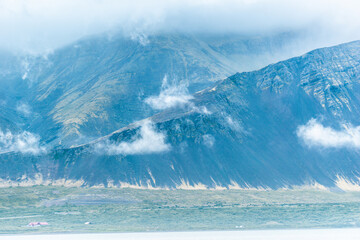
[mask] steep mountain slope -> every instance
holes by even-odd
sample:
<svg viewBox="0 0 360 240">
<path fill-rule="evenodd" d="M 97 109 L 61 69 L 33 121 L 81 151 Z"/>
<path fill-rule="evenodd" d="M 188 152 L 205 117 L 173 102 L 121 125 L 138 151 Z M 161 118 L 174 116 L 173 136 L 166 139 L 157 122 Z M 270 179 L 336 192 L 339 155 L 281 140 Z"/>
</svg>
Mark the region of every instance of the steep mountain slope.
<svg viewBox="0 0 360 240">
<path fill-rule="evenodd" d="M 143 118 L 148 117 L 158 111 L 150 107 L 144 100 L 150 96 L 159 94 L 162 88 L 164 76 L 168 76 L 168 87 L 182 85 L 182 92 L 194 92 L 208 86 L 213 82 L 224 78 L 240 70 L 256 64 L 261 65 L 275 57 L 275 52 L 279 53 L 286 43 L 296 36 L 289 34 L 284 34 L 271 37 L 262 37 L 246 38 L 235 35 L 217 36 L 211 35 L 203 36 L 165 33 L 148 37 L 142 36 L 136 36 L 132 39 L 118 35 L 111 36 L 105 35 L 96 36 L 84 39 L 58 50 L 43 57 L 33 57 L 17 58 L 18 70 L 4 79 L 17 91 L 4 93 L 5 96 L 18 96 L 6 106 L 11 110 L 18 113 L 18 117 L 9 121 L 19 125 L 22 129 L 40 135 L 43 141 L 53 146 L 70 146 L 74 144 L 85 143 L 90 140 L 111 132 Z M 28 111 L 17 111 L 19 107 Z M 2 128 L 8 128 L 6 124 Z"/>
<path fill-rule="evenodd" d="M 319 49 L 299 57 L 271 65 L 258 71 L 236 74 L 209 88 L 195 94 L 193 99 L 187 101 L 180 107 L 170 108 L 150 118 L 130 125 L 104 137 L 87 144 L 72 148 L 55 150 L 44 155 L 34 156 L 9 153 L 1 155 L 0 178 L 20 181 L 40 175 L 46 180 L 67 179 L 87 185 L 99 184 L 110 185 L 132 185 L 152 187 L 180 187 L 188 186 L 205 187 L 269 187 L 273 188 L 318 183 L 331 188 L 343 184 L 353 186 L 359 183 L 358 174 L 360 170 L 359 152 L 360 130 L 356 126 L 360 124 L 360 41 L 327 48 Z"/>
<path fill-rule="evenodd" d="M 19 99 L 21 99 L 25 90 L 27 89 L 27 84 L 23 81 L 21 73 L 23 68 L 18 58 L 12 54 L 8 52 L 4 52 L 0 51 L 0 131 L 8 129 L 13 130 L 20 129 L 23 124 L 27 121 L 16 110 L 17 104 L 20 104 Z"/>
<path fill-rule="evenodd" d="M 105 134 L 139 119 L 149 116 L 153 113 L 152 109 L 143 102 L 145 98 L 160 91 L 162 80 L 167 73 L 169 79 L 175 78 L 179 81 L 189 79 L 193 86 L 203 78 L 211 80 L 218 80 L 234 70 L 221 62 L 209 52 L 204 52 L 204 49 L 195 40 L 182 37 L 172 36 L 150 39 L 146 46 L 130 39 L 92 39 L 77 43 L 70 47 L 61 50 L 48 58 L 52 64 L 38 76 L 39 84 L 33 87 L 36 92 L 35 102 L 39 112 L 48 112 L 47 118 L 44 120 L 61 128 L 60 134 L 60 140 L 73 140 L 83 135 L 88 138 Z M 40 128 L 36 123 L 30 127 L 34 130 Z M 40 134 L 44 136 L 49 134 L 45 128 Z M 207 82 L 200 83 L 202 87 Z M 57 133 L 51 131 L 51 135 Z"/>
</svg>

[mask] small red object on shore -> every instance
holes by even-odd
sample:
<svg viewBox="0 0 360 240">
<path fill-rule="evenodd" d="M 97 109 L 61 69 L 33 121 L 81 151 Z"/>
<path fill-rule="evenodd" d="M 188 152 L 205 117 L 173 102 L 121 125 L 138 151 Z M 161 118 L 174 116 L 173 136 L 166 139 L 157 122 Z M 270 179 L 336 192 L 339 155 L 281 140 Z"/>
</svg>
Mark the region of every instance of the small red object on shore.
<svg viewBox="0 0 360 240">
<path fill-rule="evenodd" d="M 27 225 L 32 227 L 39 226 L 50 225 L 46 222 L 31 222 Z"/>
</svg>

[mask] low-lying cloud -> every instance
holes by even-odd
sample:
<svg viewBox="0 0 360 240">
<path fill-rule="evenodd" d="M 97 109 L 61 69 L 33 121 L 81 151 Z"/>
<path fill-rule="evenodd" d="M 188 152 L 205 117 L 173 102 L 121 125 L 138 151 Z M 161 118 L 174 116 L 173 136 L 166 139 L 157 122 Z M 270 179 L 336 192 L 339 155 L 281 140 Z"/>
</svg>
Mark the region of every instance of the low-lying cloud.
<svg viewBox="0 0 360 240">
<path fill-rule="evenodd" d="M 23 154 L 27 154 L 36 155 L 46 152 L 46 148 L 40 145 L 40 138 L 39 136 L 29 132 L 25 131 L 21 133 L 14 134 L 9 131 L 5 132 L 4 132 L 0 130 L 0 153 L 9 152 L 18 152 Z"/>
<path fill-rule="evenodd" d="M 225 115 L 224 117 L 225 121 L 227 124 L 231 129 L 239 132 L 243 132 L 244 130 L 242 126 L 240 125 L 238 121 L 233 120 L 230 115 Z"/>
<path fill-rule="evenodd" d="M 193 96 L 189 94 L 188 89 L 188 83 L 185 81 L 175 82 L 169 83 L 166 75 L 163 79 L 160 94 L 157 96 L 152 96 L 146 99 L 145 100 L 145 104 L 146 103 L 156 110 L 163 110 L 168 108 L 179 107 L 183 106 L 188 105 L 193 98 Z"/>
<path fill-rule="evenodd" d="M 16 106 L 16 111 L 22 115 L 27 117 L 31 115 L 32 111 L 30 105 L 29 105 L 25 103 L 21 103 Z"/>
<path fill-rule="evenodd" d="M 334 130 L 333 128 L 324 126 L 315 119 L 311 119 L 306 125 L 299 126 L 297 130 L 297 136 L 304 141 L 307 146 L 312 147 L 337 148 L 360 148 L 360 126 L 355 127 L 350 125 L 343 125 L 341 130 Z"/>
<path fill-rule="evenodd" d="M 214 136 L 211 135 L 211 134 L 207 134 L 202 136 L 202 141 L 204 145 L 210 148 L 214 146 L 215 142 L 215 140 Z"/>
<path fill-rule="evenodd" d="M 360 37 L 360 20 L 358 16 L 358 11 L 360 4 L 357 0 L 237 0 L 156 0 L 152 1 L 144 0 L 53 0 L 49 1 L 39 0 L 0 0 L 0 46 L 11 50 L 28 49 L 35 51 L 53 49 L 85 36 L 91 35 L 103 32 L 121 31 L 131 36 L 140 36 L 142 40 L 146 40 L 146 35 L 162 31 L 196 32 L 254 34 L 259 34 L 289 31 L 296 31 L 300 29 L 309 30 L 313 40 L 321 35 L 324 40 L 328 42 L 353 40 Z"/>
<path fill-rule="evenodd" d="M 96 147 L 97 150 L 105 151 L 108 155 L 137 155 L 146 154 L 159 153 L 164 152 L 170 150 L 170 145 L 165 142 L 166 137 L 164 133 L 156 131 L 156 128 L 152 122 L 147 120 L 142 123 L 140 128 L 139 133 L 134 137 L 132 141 L 128 142 L 112 143 L 110 142 L 99 144 Z"/>
</svg>

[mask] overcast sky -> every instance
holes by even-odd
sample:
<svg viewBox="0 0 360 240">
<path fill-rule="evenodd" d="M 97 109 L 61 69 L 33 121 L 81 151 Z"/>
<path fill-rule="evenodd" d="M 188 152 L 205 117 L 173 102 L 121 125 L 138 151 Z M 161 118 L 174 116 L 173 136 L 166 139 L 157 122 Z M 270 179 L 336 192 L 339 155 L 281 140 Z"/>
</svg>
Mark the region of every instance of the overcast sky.
<svg viewBox="0 0 360 240">
<path fill-rule="evenodd" d="M 220 0 L 128 0 L 0 0 L 0 48 L 11 50 L 44 51 L 53 49 L 87 35 L 110 31 L 122 31 L 126 34 L 139 33 L 151 34 L 161 31 L 202 32 L 222 33 L 227 32 L 235 32 L 243 34 L 266 34 L 284 31 L 306 31 L 315 38 L 320 39 L 327 45 L 360 39 L 360 20 L 359 15 L 360 1 L 356 0 Z"/>
</svg>

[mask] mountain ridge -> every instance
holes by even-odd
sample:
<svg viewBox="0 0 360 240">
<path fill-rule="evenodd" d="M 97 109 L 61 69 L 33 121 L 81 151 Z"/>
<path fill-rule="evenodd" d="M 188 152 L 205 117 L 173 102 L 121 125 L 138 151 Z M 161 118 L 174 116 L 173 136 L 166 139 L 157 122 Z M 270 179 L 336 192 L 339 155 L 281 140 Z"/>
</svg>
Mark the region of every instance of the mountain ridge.
<svg viewBox="0 0 360 240">
<path fill-rule="evenodd" d="M 10 128 L 17 132 L 27 131 L 40 135 L 44 142 L 55 147 L 67 147 L 83 143 L 109 133 L 140 119 L 150 116 L 159 111 L 143 101 L 162 92 L 165 75 L 167 76 L 168 88 L 176 88 L 180 83 L 190 94 L 210 85 L 214 81 L 222 79 L 236 72 L 240 68 L 269 61 L 296 37 L 290 34 L 286 34 L 267 37 L 260 37 L 248 38 L 236 35 L 222 36 L 209 36 L 178 34 L 161 34 L 147 37 L 145 42 L 120 35 L 109 36 L 105 35 L 98 35 L 83 39 L 39 57 L 27 56 L 17 59 L 17 65 L 12 69 L 13 73 L 1 79 L 17 91 L 13 93 L 8 93 L 8 87 L 4 87 L 4 96 L 12 95 L 17 97 L 7 100 L 7 108 L 3 110 L 11 115 L 11 111 L 19 115 L 9 120 L 16 125 Z M 4 130 L 11 127 L 4 123 Z"/>
<path fill-rule="evenodd" d="M 342 139 L 345 133 L 345 142 L 358 141 L 339 127 L 340 121 L 347 122 L 355 126 L 359 124 L 359 96 L 353 91 L 359 88 L 360 64 L 360 40 L 350 43 L 312 51 L 305 55 L 270 65 L 257 71 L 238 73 L 193 95 L 192 99 L 179 106 L 167 109 L 147 119 L 129 125 L 90 143 L 66 149 L 58 149 L 44 155 L 24 157 L 20 154 L 6 154 L 1 157 L 17 165 L 10 167 L 3 162 L 1 178 L 9 177 L 14 180 L 25 177 L 30 179 L 39 174 L 46 180 L 65 179 L 69 181 L 81 181 L 83 185 L 111 185 L 146 186 L 150 188 L 175 188 L 179 186 L 219 188 L 233 186 L 241 188 L 270 188 L 274 189 L 292 186 L 312 185 L 336 188 L 342 183 L 359 184 L 357 171 L 360 167 L 357 158 L 359 151 L 356 147 L 330 147 L 312 135 L 314 130 L 328 132 Z M 317 145 L 307 142 L 309 135 Z"/>
</svg>

